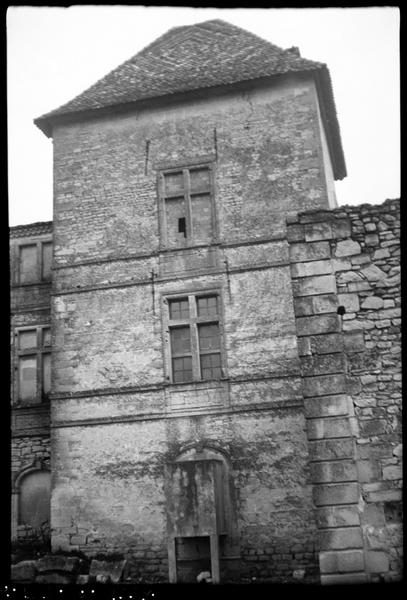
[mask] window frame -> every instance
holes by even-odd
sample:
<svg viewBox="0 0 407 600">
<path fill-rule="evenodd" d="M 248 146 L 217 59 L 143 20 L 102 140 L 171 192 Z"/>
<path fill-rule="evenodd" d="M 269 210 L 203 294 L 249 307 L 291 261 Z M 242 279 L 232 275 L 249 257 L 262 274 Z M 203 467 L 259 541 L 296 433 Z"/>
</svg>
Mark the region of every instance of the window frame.
<svg viewBox="0 0 407 600">
<path fill-rule="evenodd" d="M 187 290 L 183 292 L 167 293 L 162 295 L 162 303 L 164 351 L 165 375 L 167 381 L 174 385 L 180 385 L 222 380 L 227 378 L 224 326 L 224 320 L 222 294 L 220 288 L 209 288 L 211 289 Z M 175 382 L 174 379 L 172 359 L 174 358 L 171 346 L 171 329 L 187 326 L 190 328 L 191 351 L 192 361 L 192 380 L 179 382 Z M 204 324 L 208 325 L 217 323 L 219 330 L 219 350 L 213 351 L 205 350 L 201 352 L 199 345 L 199 325 Z M 220 357 L 220 365 L 221 373 L 220 377 L 203 379 L 201 369 L 201 354 L 212 354 L 219 353 Z M 217 296 L 217 315 L 202 316 L 198 316 L 198 303 L 196 299 L 210 296 Z M 170 319 L 170 302 L 188 298 L 189 308 L 189 317 L 180 319 Z"/>
<path fill-rule="evenodd" d="M 27 239 L 27 241 L 21 241 L 16 244 L 16 260 L 17 264 L 16 275 L 16 284 L 21 286 L 34 285 L 41 283 L 50 283 L 52 279 L 53 251 L 53 241 L 51 237 L 47 239 L 37 240 Z M 30 246 L 36 246 L 36 256 L 35 277 L 34 281 L 24 282 L 21 281 L 22 268 L 21 270 L 21 249 Z M 44 262 L 43 258 L 44 254 L 44 247 L 47 243 L 51 245 L 51 260 L 50 277 L 44 277 Z"/>
<path fill-rule="evenodd" d="M 40 404 L 48 401 L 48 396 L 50 392 L 47 394 L 43 392 L 44 375 L 43 371 L 44 355 L 47 354 L 52 355 L 52 349 L 51 324 L 42 324 L 40 325 L 29 325 L 15 328 L 14 335 L 14 354 L 15 358 L 14 362 L 15 378 L 15 399 L 18 404 L 30 406 L 28 405 Z M 20 398 L 20 358 L 25 356 L 35 356 L 37 361 L 36 368 L 36 394 L 30 398 Z M 36 330 L 36 346 L 25 349 L 20 349 L 19 344 L 20 334 L 32 330 Z M 46 346 L 44 342 L 45 337 L 44 332 L 48 328 L 50 332 L 50 344 Z M 51 375 L 51 363 L 50 365 L 50 377 Z"/>
<path fill-rule="evenodd" d="M 174 165 L 159 169 L 157 176 L 159 228 L 161 249 L 177 249 L 186 247 L 201 246 L 208 246 L 218 241 L 218 235 L 215 196 L 215 182 L 214 169 L 215 165 L 213 160 L 198 162 L 192 162 L 185 164 Z M 192 221 L 193 222 L 192 204 L 191 197 L 199 194 L 208 194 L 210 198 L 211 212 L 211 239 L 207 242 L 197 242 L 194 238 Z M 166 199 L 174 199 L 183 197 L 185 205 L 185 228 L 187 233 L 184 243 L 174 244 L 170 244 L 168 240 L 166 204 Z M 195 190 L 191 193 L 190 179 L 189 172 L 198 169 L 208 169 L 209 173 L 209 187 L 199 189 Z M 165 194 L 165 175 L 182 172 L 184 185 L 181 191 Z"/>
</svg>

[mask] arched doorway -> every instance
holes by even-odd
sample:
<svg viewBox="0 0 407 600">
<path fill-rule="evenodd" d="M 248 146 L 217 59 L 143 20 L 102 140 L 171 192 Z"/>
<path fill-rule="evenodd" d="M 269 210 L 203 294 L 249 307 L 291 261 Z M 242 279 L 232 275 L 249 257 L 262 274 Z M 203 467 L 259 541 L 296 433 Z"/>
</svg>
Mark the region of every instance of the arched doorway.
<svg viewBox="0 0 407 600">
<path fill-rule="evenodd" d="M 44 467 L 40 462 L 35 464 L 21 471 L 16 478 L 14 485 L 13 496 L 13 527 L 12 538 L 18 538 L 18 530 L 23 528 L 29 537 L 43 537 L 49 528 L 50 518 L 50 502 L 51 480 L 50 471 Z"/>
</svg>

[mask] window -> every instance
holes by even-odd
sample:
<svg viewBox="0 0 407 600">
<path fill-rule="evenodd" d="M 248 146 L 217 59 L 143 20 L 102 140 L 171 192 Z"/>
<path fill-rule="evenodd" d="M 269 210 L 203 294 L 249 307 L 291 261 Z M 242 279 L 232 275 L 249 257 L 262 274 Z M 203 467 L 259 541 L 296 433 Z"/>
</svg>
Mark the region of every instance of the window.
<svg viewBox="0 0 407 600">
<path fill-rule="evenodd" d="M 23 284 L 51 281 L 52 251 L 52 242 L 48 241 L 37 242 L 19 245 L 18 250 L 18 283 Z"/>
<path fill-rule="evenodd" d="M 220 297 L 218 293 L 210 293 L 205 295 L 190 294 L 180 297 L 167 298 L 168 308 L 168 321 L 170 368 L 172 382 L 177 383 L 200 380 L 218 379 L 223 376 L 224 369 L 221 345 L 221 330 Z"/>
<path fill-rule="evenodd" d="M 38 326 L 19 329 L 16 333 L 16 347 L 18 400 L 28 404 L 38 403 L 47 398 L 51 387 L 51 335 L 49 326 Z"/>
<path fill-rule="evenodd" d="M 163 243 L 166 247 L 176 247 L 211 243 L 214 239 L 215 223 L 213 204 L 213 190 L 212 169 L 210 165 L 201 165 L 192 167 L 163 171 L 160 175 L 160 197 L 161 235 Z"/>
</svg>

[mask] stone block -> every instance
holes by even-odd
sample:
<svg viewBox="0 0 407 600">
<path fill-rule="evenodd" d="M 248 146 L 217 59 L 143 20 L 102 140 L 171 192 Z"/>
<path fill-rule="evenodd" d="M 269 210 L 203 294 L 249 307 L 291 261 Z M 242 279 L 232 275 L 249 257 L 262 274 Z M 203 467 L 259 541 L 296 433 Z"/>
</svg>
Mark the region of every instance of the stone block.
<svg viewBox="0 0 407 600">
<path fill-rule="evenodd" d="M 336 294 L 332 293 L 330 294 L 323 294 L 316 296 L 312 297 L 313 299 L 313 306 L 315 314 L 328 313 L 336 313 L 338 304 Z"/>
<path fill-rule="evenodd" d="M 352 438 L 344 438 L 342 439 L 330 439 L 310 441 L 309 444 L 309 451 L 311 460 L 326 460 L 335 459 L 350 458 L 353 456 L 354 448 L 354 443 Z"/>
<path fill-rule="evenodd" d="M 329 242 L 325 241 L 320 241 L 318 242 L 298 243 L 294 243 L 290 244 L 289 253 L 291 261 L 296 262 L 302 262 L 321 259 L 330 258 L 330 247 Z"/>
<path fill-rule="evenodd" d="M 344 350 L 348 353 L 365 351 L 364 333 L 359 331 L 360 332 L 347 332 L 343 334 Z"/>
<path fill-rule="evenodd" d="M 341 272 L 337 277 L 338 286 L 339 285 L 349 284 L 352 282 L 360 282 L 362 278 L 361 277 L 358 271 L 344 271 L 346 272 Z"/>
<path fill-rule="evenodd" d="M 362 268 L 360 272 L 368 281 L 373 282 L 381 280 L 385 280 L 387 276 L 385 272 L 375 265 L 370 265 Z"/>
<path fill-rule="evenodd" d="M 316 517 L 318 528 L 332 528 L 339 527 L 358 526 L 360 522 L 359 512 L 357 505 L 349 505 L 347 506 L 327 506 L 321 507 L 316 510 Z"/>
<path fill-rule="evenodd" d="M 30 583 L 34 582 L 36 574 L 36 561 L 32 560 L 25 560 L 11 566 L 11 581 L 17 583 Z"/>
<path fill-rule="evenodd" d="M 322 276 L 305 277 L 296 281 L 293 281 L 293 293 L 295 297 L 301 296 L 305 296 L 336 292 L 336 286 L 335 277 L 332 275 L 320 275 Z"/>
<path fill-rule="evenodd" d="M 303 391 L 304 397 L 327 396 L 330 392 L 334 391 L 339 394 L 347 391 L 345 376 L 341 374 L 334 374 L 325 376 L 307 377 L 303 379 Z"/>
<path fill-rule="evenodd" d="M 72 548 L 70 544 L 69 537 L 65 535 L 52 535 L 51 540 L 52 551 L 55 551 L 60 550 L 69 552 L 73 549 Z"/>
<path fill-rule="evenodd" d="M 297 338 L 297 343 L 298 353 L 301 358 L 301 356 L 310 355 L 311 353 L 311 347 L 309 338 L 305 337 L 299 337 L 301 338 Z"/>
<path fill-rule="evenodd" d="M 313 483 L 328 483 L 350 481 L 357 481 L 357 473 L 356 466 L 353 460 L 349 459 L 350 460 L 334 461 L 325 461 L 318 463 L 310 463 L 310 478 Z"/>
<path fill-rule="evenodd" d="M 362 437 L 367 437 L 381 435 L 386 432 L 387 425 L 387 421 L 384 419 L 371 419 L 367 420 L 360 421 L 360 429 Z"/>
<path fill-rule="evenodd" d="M 343 335 L 340 333 L 329 333 L 331 334 L 318 335 L 312 336 L 309 338 L 311 346 L 311 350 L 312 354 L 328 354 L 336 352 L 341 352 L 343 349 Z M 338 324 L 339 322 L 338 318 L 335 316 Z"/>
<path fill-rule="evenodd" d="M 354 256 L 351 257 L 351 261 L 352 265 L 357 265 L 366 264 L 371 262 L 370 255 L 369 253 L 362 253 L 362 254 Z"/>
<path fill-rule="evenodd" d="M 332 259 L 332 268 L 335 273 L 343 271 L 347 271 L 352 269 L 352 264 L 349 258 L 347 257 L 339 257 L 341 258 L 336 258 Z"/>
<path fill-rule="evenodd" d="M 371 504 L 365 503 L 362 512 L 360 513 L 360 517 L 362 526 L 367 526 L 375 528 L 383 528 L 385 525 L 385 518 L 383 504 Z"/>
<path fill-rule="evenodd" d="M 387 258 L 391 257 L 390 256 L 389 250 L 386 248 L 382 248 L 384 249 L 379 249 L 375 250 L 373 256 L 373 260 L 379 260 Z"/>
<path fill-rule="evenodd" d="M 379 243 L 379 238 L 378 234 L 372 233 L 370 233 L 365 236 L 365 242 L 367 246 L 377 246 Z"/>
<path fill-rule="evenodd" d="M 362 533 L 360 527 L 347 527 L 320 531 L 320 550 L 330 550 L 353 549 L 363 548 L 363 544 Z"/>
<path fill-rule="evenodd" d="M 371 309 L 374 310 L 378 310 L 382 308 L 384 304 L 384 303 L 383 299 L 377 296 L 371 295 L 373 296 L 369 296 L 361 303 L 361 308 L 367 310 Z"/>
<path fill-rule="evenodd" d="M 372 232 L 376 231 L 376 224 L 372 222 L 365 223 L 365 228 L 366 232 Z"/>
<path fill-rule="evenodd" d="M 349 292 L 358 292 L 371 290 L 371 287 L 368 281 L 352 281 L 348 283 L 348 288 Z"/>
<path fill-rule="evenodd" d="M 328 315 L 322 315 L 302 317 L 298 317 L 296 320 L 297 335 L 299 336 L 320 334 L 336 332 L 340 332 L 340 326 L 338 316 L 335 314 L 330 314 Z"/>
<path fill-rule="evenodd" d="M 86 536 L 84 535 L 73 535 L 70 540 L 71 545 L 84 545 L 86 542 Z"/>
<path fill-rule="evenodd" d="M 353 504 L 358 502 L 359 498 L 359 485 L 355 482 L 348 482 L 344 483 L 322 484 L 313 486 L 313 498 L 316 506 L 321 506 L 343 504 Z"/>
<path fill-rule="evenodd" d="M 294 298 L 294 312 L 296 317 L 300 317 L 304 316 L 313 315 L 314 313 L 313 296 L 309 296 L 305 297 Z"/>
<path fill-rule="evenodd" d="M 112 583 L 118 583 L 122 575 L 123 570 L 125 566 L 126 562 L 125 560 L 113 561 L 101 561 L 93 559 L 90 566 L 89 575 L 97 579 L 98 575 L 108 577 Z"/>
<path fill-rule="evenodd" d="M 321 575 L 321 585 L 349 585 L 362 584 L 367 583 L 366 573 L 342 573 L 344 574 Z"/>
<path fill-rule="evenodd" d="M 335 257 L 339 257 L 356 255 L 361 253 L 361 248 L 360 244 L 356 241 L 351 239 L 340 241 L 337 242 L 334 254 Z"/>
<path fill-rule="evenodd" d="M 303 225 L 297 224 L 290 224 L 287 228 L 287 238 L 288 242 L 300 242 L 304 241 L 305 238 L 304 229 Z"/>
<path fill-rule="evenodd" d="M 344 356 L 340 353 L 333 354 L 329 354 L 300 357 L 302 376 L 308 376 L 324 374 L 339 373 L 343 372 L 345 368 Z"/>
<path fill-rule="evenodd" d="M 386 573 L 389 569 L 389 559 L 388 555 L 384 552 L 380 551 L 367 551 L 365 555 L 366 565 L 366 571 L 369 573 Z"/>
<path fill-rule="evenodd" d="M 377 461 L 365 460 L 361 460 L 357 462 L 358 468 L 359 482 L 364 483 L 370 482 L 380 477 L 380 469 Z"/>
<path fill-rule="evenodd" d="M 55 572 L 46 572 L 48 573 L 43 573 L 36 576 L 35 581 L 36 584 L 62 584 L 66 585 L 74 582 L 74 577 L 70 574 L 66 574 Z"/>
<path fill-rule="evenodd" d="M 327 240 L 332 239 L 332 231 L 330 223 L 323 221 L 324 222 L 304 224 L 305 241 L 308 242 L 323 240 Z"/>
<path fill-rule="evenodd" d="M 318 418 L 307 420 L 307 434 L 309 440 L 333 438 L 341 438 L 350 436 L 351 432 L 348 418 L 338 417 L 331 418 L 327 417 L 322 418 Z"/>
<path fill-rule="evenodd" d="M 329 221 L 331 216 L 331 212 L 326 209 L 319 208 L 315 210 L 305 210 L 298 214 L 299 221 L 304 224 L 309 223 L 324 223 Z"/>
<path fill-rule="evenodd" d="M 348 415 L 348 397 L 345 395 L 331 395 L 329 396 L 325 396 L 314 398 L 308 398 L 304 399 L 305 414 L 307 418 L 320 417 L 326 417 L 344 415 Z"/>
<path fill-rule="evenodd" d="M 367 493 L 367 502 L 380 502 L 397 501 L 401 501 L 402 497 L 402 491 L 399 489 L 393 489 L 389 490 L 385 490 L 370 492 Z"/>
<path fill-rule="evenodd" d="M 336 313 L 337 309 L 337 301 L 336 294 L 324 294 L 317 296 L 305 296 L 294 298 L 294 305 L 295 315 L 298 317 L 323 314 L 326 313 Z"/>
<path fill-rule="evenodd" d="M 376 458 L 374 459 L 392 458 L 392 448 L 388 441 L 384 440 L 378 440 L 378 441 L 367 443 L 366 442 L 362 444 L 360 443 L 357 444 L 357 459 L 369 459 Z"/>
<path fill-rule="evenodd" d="M 403 470 L 401 466 L 395 465 L 391 465 L 383 467 L 383 479 L 386 480 L 395 480 L 402 479 L 403 477 Z"/>
<path fill-rule="evenodd" d="M 330 260 L 316 260 L 316 261 L 293 263 L 291 266 L 291 275 L 293 278 L 302 277 L 306 277 L 322 275 L 331 274 L 332 270 Z"/>
<path fill-rule="evenodd" d="M 362 550 L 344 550 L 346 551 L 328 552 L 320 552 L 319 559 L 320 569 L 321 573 L 343 573 L 359 571 L 364 571 L 364 556 Z"/>
<path fill-rule="evenodd" d="M 359 298 L 357 294 L 353 293 L 346 293 L 342 294 L 338 294 L 337 300 L 339 306 L 344 306 L 344 307 L 348 313 L 357 312 L 359 311 Z"/>
<path fill-rule="evenodd" d="M 400 458 L 402 457 L 403 453 L 403 444 L 399 443 L 401 444 L 397 444 L 393 450 L 393 456 Z"/>
<path fill-rule="evenodd" d="M 37 569 L 39 573 L 51 571 L 60 571 L 68 573 L 72 573 L 77 571 L 79 567 L 80 559 L 76 557 L 68 557 L 60 555 L 47 555 L 37 560 Z"/>
<path fill-rule="evenodd" d="M 333 237 L 337 239 L 342 238 L 346 238 L 351 236 L 351 223 L 349 218 L 343 218 L 339 219 L 336 219 L 331 222 L 331 226 L 333 234 Z"/>
<path fill-rule="evenodd" d="M 375 375 L 362 375 L 360 379 L 363 386 L 369 385 L 375 383 L 377 380 L 377 376 Z"/>
</svg>

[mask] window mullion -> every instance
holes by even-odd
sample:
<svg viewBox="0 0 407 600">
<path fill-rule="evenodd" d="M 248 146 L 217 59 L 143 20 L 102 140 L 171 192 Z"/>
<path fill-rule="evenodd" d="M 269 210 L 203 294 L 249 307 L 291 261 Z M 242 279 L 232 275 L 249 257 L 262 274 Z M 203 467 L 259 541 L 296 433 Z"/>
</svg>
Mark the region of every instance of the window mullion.
<svg viewBox="0 0 407 600">
<path fill-rule="evenodd" d="M 192 209 L 190 193 L 190 178 L 188 169 L 183 169 L 184 187 L 184 199 L 186 207 L 187 236 L 190 240 L 193 238 L 192 213 Z"/>
<path fill-rule="evenodd" d="M 188 297 L 189 301 L 190 319 L 191 350 L 192 356 L 193 379 L 197 380 L 201 379 L 201 373 L 199 355 L 199 350 L 198 331 L 196 321 L 197 317 L 197 313 L 196 300 L 194 295 L 189 295 Z"/>
<path fill-rule="evenodd" d="M 160 172 L 158 182 L 158 204 L 159 218 L 161 226 L 161 233 L 160 240 L 161 238 L 161 243 L 165 248 L 167 245 L 167 226 L 166 201 L 165 190 L 164 175 Z"/>
<path fill-rule="evenodd" d="M 213 169 L 211 164 L 209 167 L 210 187 L 210 192 L 211 208 L 211 227 L 212 243 L 218 239 L 217 224 L 215 209 L 214 178 L 214 174 Z"/>
<path fill-rule="evenodd" d="M 36 245 L 37 249 L 37 261 L 36 276 L 37 274 L 36 280 L 39 282 L 43 281 L 42 280 L 42 242 L 38 241 Z"/>
</svg>

